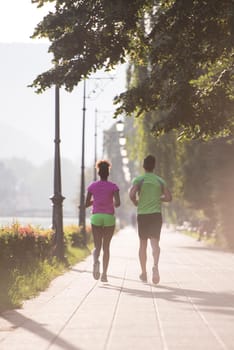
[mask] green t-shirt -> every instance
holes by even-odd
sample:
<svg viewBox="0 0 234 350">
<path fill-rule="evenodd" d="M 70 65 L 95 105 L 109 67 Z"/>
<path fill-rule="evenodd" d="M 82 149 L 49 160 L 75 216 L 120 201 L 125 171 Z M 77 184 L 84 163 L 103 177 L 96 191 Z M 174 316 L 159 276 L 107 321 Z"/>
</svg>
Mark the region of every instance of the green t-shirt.
<svg viewBox="0 0 234 350">
<path fill-rule="evenodd" d="M 137 209 L 137 214 L 142 214 L 161 213 L 161 196 L 163 192 L 163 186 L 167 185 L 164 180 L 155 174 L 151 172 L 147 172 L 143 175 L 141 175 L 133 179 L 132 184 L 139 186 L 139 199 Z"/>
</svg>

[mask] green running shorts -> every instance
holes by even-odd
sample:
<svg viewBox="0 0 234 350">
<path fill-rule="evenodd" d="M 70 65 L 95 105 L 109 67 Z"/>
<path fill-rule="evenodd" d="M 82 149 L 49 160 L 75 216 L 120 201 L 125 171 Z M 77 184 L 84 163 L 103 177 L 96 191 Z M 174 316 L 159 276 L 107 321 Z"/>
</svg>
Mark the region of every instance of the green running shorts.
<svg viewBox="0 0 234 350">
<path fill-rule="evenodd" d="M 91 224 L 96 226 L 100 226 L 104 227 L 113 226 L 115 225 L 115 216 L 111 214 L 97 213 L 91 215 Z"/>
</svg>

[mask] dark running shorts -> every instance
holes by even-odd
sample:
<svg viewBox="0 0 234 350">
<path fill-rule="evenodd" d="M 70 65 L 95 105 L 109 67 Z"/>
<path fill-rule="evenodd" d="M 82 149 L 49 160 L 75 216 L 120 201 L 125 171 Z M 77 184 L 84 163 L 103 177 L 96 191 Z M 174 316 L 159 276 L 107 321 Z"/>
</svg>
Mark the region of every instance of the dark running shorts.
<svg viewBox="0 0 234 350">
<path fill-rule="evenodd" d="M 162 225 L 162 217 L 161 213 L 153 213 L 151 214 L 138 214 L 137 218 L 138 226 L 138 234 L 140 239 L 155 238 L 159 240 L 160 238 L 161 229 Z"/>
</svg>

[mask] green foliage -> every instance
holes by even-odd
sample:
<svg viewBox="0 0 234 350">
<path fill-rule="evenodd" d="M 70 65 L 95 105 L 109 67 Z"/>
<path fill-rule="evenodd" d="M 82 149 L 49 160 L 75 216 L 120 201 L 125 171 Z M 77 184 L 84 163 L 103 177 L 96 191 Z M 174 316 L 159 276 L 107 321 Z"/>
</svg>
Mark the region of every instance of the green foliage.
<svg viewBox="0 0 234 350">
<path fill-rule="evenodd" d="M 230 134 L 233 127 L 233 62 L 234 58 L 233 45 L 234 12 L 232 0 L 215 0 L 211 1 L 201 0 L 174 0 L 157 2 L 153 0 L 105 1 L 65 1 L 55 1 L 55 11 L 48 14 L 36 27 L 33 37 L 47 37 L 52 42 L 49 50 L 54 56 L 54 66 L 48 71 L 38 76 L 32 84 L 40 93 L 53 84 L 64 85 L 69 92 L 80 80 L 101 68 L 110 69 L 116 64 L 128 60 L 144 67 L 147 73 L 143 79 L 116 98 L 117 109 L 115 115 L 122 114 L 143 116 L 150 111 L 157 111 L 158 116 L 155 120 L 152 129 L 157 136 L 176 128 L 182 133 L 181 137 L 200 138 Z M 47 1 L 33 0 L 40 6 Z"/>
<path fill-rule="evenodd" d="M 70 225 L 66 226 L 66 229 L 64 237 L 65 237 L 66 245 L 73 247 L 82 247 L 83 245 L 83 234 L 80 228 L 76 225 Z M 92 227 L 88 226 L 86 228 L 86 243 L 89 245 L 92 241 L 92 233 L 91 228 Z"/>
<path fill-rule="evenodd" d="M 44 290 L 49 284 L 51 280 L 65 271 L 68 267 L 85 258 L 90 252 L 89 248 L 78 245 L 79 240 L 74 240 L 75 235 L 80 238 L 80 229 L 76 226 L 71 226 L 65 227 L 64 233 L 66 261 L 62 262 L 57 260 L 53 255 L 53 234 L 52 230 L 45 230 L 38 227 L 26 226 L 22 226 L 18 223 L 15 223 L 10 226 L 2 227 L 0 234 L 0 277 L 1 281 L 0 300 L 0 311 L 21 306 L 23 300 L 35 296 L 40 291 Z M 88 247 L 92 247 L 91 231 L 89 226 L 87 234 Z"/>
<path fill-rule="evenodd" d="M 209 221 L 212 229 L 216 231 L 217 237 L 217 242 L 225 243 L 230 249 L 234 243 L 233 232 L 232 228 L 234 224 L 232 212 L 234 207 L 233 166 L 233 141 L 232 137 L 223 137 L 213 140 L 209 138 L 205 141 L 199 140 L 185 140 L 182 135 L 175 132 L 166 133 L 157 138 L 153 137 L 151 131 L 152 125 L 159 117 L 159 112 L 149 112 L 140 117 L 135 119 L 131 118 L 126 118 L 126 126 L 132 136 L 128 138 L 128 153 L 137 168 L 137 172 L 142 171 L 142 159 L 146 154 L 151 153 L 155 155 L 158 163 L 157 172 L 166 179 L 169 186 L 173 194 L 173 201 L 166 209 L 166 219 L 175 223 L 181 224 L 185 221 L 190 221 L 193 226 L 199 226 L 201 221 L 205 220 Z M 141 67 L 135 66 L 128 78 L 129 84 L 137 85 L 144 77 Z"/>
<path fill-rule="evenodd" d="M 234 238 L 233 231 L 234 219 L 233 215 L 234 201 L 234 184 L 233 180 L 234 166 L 233 158 L 234 150 L 234 144 L 230 138 L 224 138 L 213 142 L 212 153 L 213 164 L 212 165 L 213 170 L 211 179 L 213 188 L 213 194 L 215 210 L 218 225 L 217 226 L 217 231 L 218 237 L 222 239 L 228 247 L 234 248 Z"/>
<path fill-rule="evenodd" d="M 23 267 L 28 265 L 32 259 L 46 259 L 52 255 L 53 241 L 53 234 L 52 230 L 42 230 L 39 228 L 35 228 L 29 225 L 25 226 L 21 226 L 19 223 L 15 223 L 10 226 L 7 226 L 0 229 L 0 249 L 1 253 L 0 258 L 0 264 L 8 269 L 13 269 L 18 266 L 22 266 Z"/>
<path fill-rule="evenodd" d="M 216 140 L 204 142 L 198 140 L 184 144 L 185 157 L 182 165 L 183 191 L 183 197 L 189 207 L 192 211 L 187 217 L 187 221 L 194 221 L 199 222 L 199 217 L 195 214 L 199 212 L 203 213 L 203 218 L 209 221 L 211 226 L 216 232 L 218 241 L 230 248 L 234 246 L 233 226 L 234 222 L 233 216 L 234 198 L 233 174 L 234 170 L 233 158 L 234 146 L 231 138 L 220 138 Z"/>
<path fill-rule="evenodd" d="M 64 265 L 54 258 L 49 260 L 41 260 L 37 259 L 29 261 L 31 265 L 25 266 L 23 270 L 20 266 L 9 271 L 9 275 L 7 278 L 7 284 L 5 280 L 5 291 L 4 296 L 0 295 L 0 310 L 8 308 L 21 307 L 23 300 L 25 300 L 35 296 L 41 291 L 48 287 L 52 279 L 64 272 Z"/>
<path fill-rule="evenodd" d="M 56 1 L 56 9 L 54 13 L 50 12 L 36 28 L 33 37 L 47 37 L 52 43 L 49 50 L 54 54 L 54 62 L 55 66 L 47 72 L 41 75 L 34 81 L 34 85 L 38 86 L 39 91 L 43 91 L 46 87 L 50 86 L 56 82 L 57 85 L 65 85 L 67 90 L 71 90 L 82 78 L 95 71 L 105 66 L 108 70 L 120 62 L 124 62 L 125 58 L 125 51 L 130 52 L 132 39 L 140 34 L 138 23 L 139 18 L 141 18 L 140 13 L 145 5 L 145 1 L 140 0 L 136 1 L 131 0 L 127 2 L 123 1 L 92 1 Z M 42 1 L 33 1 L 41 6 L 44 2 Z"/>
<path fill-rule="evenodd" d="M 197 140 L 185 144 L 185 149 L 186 157 L 183 164 L 183 194 L 185 199 L 192 205 L 194 209 L 199 210 L 203 210 L 208 217 L 214 218 L 214 205 L 212 197 L 213 184 L 211 180 L 212 179 L 213 169 L 212 145 L 209 143 L 205 143 Z"/>
</svg>

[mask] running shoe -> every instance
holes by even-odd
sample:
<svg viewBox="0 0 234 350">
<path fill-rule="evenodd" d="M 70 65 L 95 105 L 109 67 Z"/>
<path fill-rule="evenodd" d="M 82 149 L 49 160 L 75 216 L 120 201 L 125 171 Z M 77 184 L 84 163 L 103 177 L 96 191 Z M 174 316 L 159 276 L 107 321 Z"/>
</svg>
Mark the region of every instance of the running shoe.
<svg viewBox="0 0 234 350">
<path fill-rule="evenodd" d="M 147 273 L 141 273 L 139 276 L 140 280 L 143 282 L 147 282 Z"/>
<path fill-rule="evenodd" d="M 102 274 L 101 279 L 102 282 L 108 282 L 107 275 L 106 274 Z"/>
<path fill-rule="evenodd" d="M 95 264 L 94 262 L 93 269 L 93 275 L 94 279 L 98 280 L 100 277 L 100 270 L 99 272 L 100 267 L 100 263 L 98 260 Z"/>
<path fill-rule="evenodd" d="M 153 266 L 152 271 L 152 281 L 154 284 L 158 284 L 160 280 L 159 269 L 158 271 L 158 266 Z"/>
</svg>

